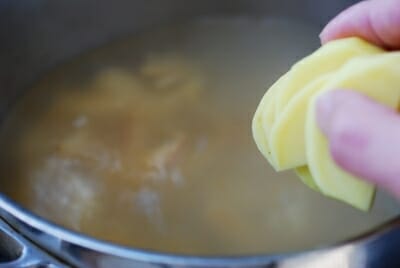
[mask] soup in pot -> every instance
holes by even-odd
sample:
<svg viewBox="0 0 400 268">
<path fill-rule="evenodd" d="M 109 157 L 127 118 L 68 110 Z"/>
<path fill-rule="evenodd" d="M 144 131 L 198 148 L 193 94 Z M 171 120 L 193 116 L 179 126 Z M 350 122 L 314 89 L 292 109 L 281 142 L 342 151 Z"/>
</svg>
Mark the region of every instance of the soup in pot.
<svg viewBox="0 0 400 268">
<path fill-rule="evenodd" d="M 174 253 L 204 255 L 273 253 L 305 249 L 340 240 L 367 230 L 397 214 L 398 209 L 394 201 L 380 192 L 371 213 L 365 213 L 309 190 L 291 173 L 276 174 L 260 154 L 252 139 L 250 124 L 255 109 L 266 88 L 292 64 L 319 46 L 317 27 L 283 18 L 254 19 L 242 18 L 206 18 L 157 29 L 121 40 L 89 52 L 47 74 L 20 98 L 9 114 L 1 130 L 0 173 L 2 177 L 2 191 L 24 206 L 50 221 L 94 237 L 123 245 Z"/>
</svg>

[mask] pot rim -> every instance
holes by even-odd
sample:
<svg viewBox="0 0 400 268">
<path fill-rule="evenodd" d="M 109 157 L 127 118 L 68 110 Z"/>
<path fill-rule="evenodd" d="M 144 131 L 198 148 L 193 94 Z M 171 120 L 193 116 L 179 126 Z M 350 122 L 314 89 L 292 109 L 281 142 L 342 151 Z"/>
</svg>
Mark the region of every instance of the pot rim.
<svg viewBox="0 0 400 268">
<path fill-rule="evenodd" d="M 296 255 L 314 252 L 324 250 L 331 250 L 338 247 L 360 242 L 373 236 L 393 228 L 400 223 L 400 216 L 396 216 L 388 221 L 375 227 L 370 230 L 337 243 L 332 243 L 299 251 L 287 252 L 275 254 L 261 254 L 214 256 L 202 256 L 168 253 L 153 250 L 149 250 L 119 245 L 89 236 L 53 223 L 24 208 L 0 192 L 0 216 L 4 217 L 7 222 L 12 218 L 62 241 L 104 254 L 131 260 L 153 263 L 165 263 L 175 265 L 200 265 L 206 263 L 211 266 L 230 265 L 238 266 L 243 265 L 253 265 L 270 263 Z M 18 230 L 18 226 L 15 226 L 11 221 L 10 225 Z M 3 215 L 3 212 L 10 215 Z"/>
</svg>

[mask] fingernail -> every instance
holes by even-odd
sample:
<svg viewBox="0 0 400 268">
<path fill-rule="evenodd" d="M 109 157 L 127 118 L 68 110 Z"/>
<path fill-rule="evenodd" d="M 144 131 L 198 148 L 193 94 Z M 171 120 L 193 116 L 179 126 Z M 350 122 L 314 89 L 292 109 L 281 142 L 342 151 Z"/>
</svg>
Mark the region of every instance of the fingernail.
<svg viewBox="0 0 400 268">
<path fill-rule="evenodd" d="M 325 44 L 327 40 L 326 39 L 326 26 L 321 32 L 319 35 L 319 38 L 322 45 L 323 45 Z"/>
<path fill-rule="evenodd" d="M 332 97 L 332 92 L 327 92 L 318 97 L 316 105 L 316 110 L 317 114 L 316 116 L 317 122 L 323 133 L 327 135 L 329 132 L 332 119 L 334 114 L 335 108 L 335 99 L 333 95 Z"/>
</svg>

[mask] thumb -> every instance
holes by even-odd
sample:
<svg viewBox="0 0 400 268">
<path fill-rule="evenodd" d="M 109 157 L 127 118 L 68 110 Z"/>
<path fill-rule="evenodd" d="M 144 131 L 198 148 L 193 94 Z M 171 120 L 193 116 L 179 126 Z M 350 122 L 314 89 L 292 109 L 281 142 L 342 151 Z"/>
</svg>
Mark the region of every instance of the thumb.
<svg viewBox="0 0 400 268">
<path fill-rule="evenodd" d="M 377 45 L 393 49 L 397 49 L 400 48 L 400 0 L 370 0 L 366 1 L 363 1 L 349 8 L 341 13 L 327 25 L 320 35 L 322 43 L 325 43 L 335 39 L 357 36 L 362 38 Z"/>
<path fill-rule="evenodd" d="M 400 115 L 394 110 L 373 101 L 369 98 L 352 91 L 346 90 L 335 90 L 320 96 L 317 102 L 317 121 L 322 131 L 327 137 L 329 141 L 331 154 L 334 160 L 340 167 L 349 172 L 368 181 L 386 189 L 398 197 L 400 197 Z"/>
</svg>

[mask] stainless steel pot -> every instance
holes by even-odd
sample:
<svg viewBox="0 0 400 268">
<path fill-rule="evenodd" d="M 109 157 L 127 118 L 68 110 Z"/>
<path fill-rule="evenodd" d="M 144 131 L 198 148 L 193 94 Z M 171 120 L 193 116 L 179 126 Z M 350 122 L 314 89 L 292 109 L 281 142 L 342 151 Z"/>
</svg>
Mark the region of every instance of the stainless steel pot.
<svg viewBox="0 0 400 268">
<path fill-rule="evenodd" d="M 118 0 L 111 1 L 99 0 L 73 0 L 67 1 L 45 0 L 25 1 L 1 0 L 0 8 L 0 116 L 4 116 L 8 108 L 19 94 L 42 73 L 59 63 L 81 52 L 123 35 L 141 30 L 156 24 L 203 15 L 234 14 L 257 16 L 275 15 L 280 14 L 299 18 L 322 27 L 332 16 L 355 1 L 337 0 L 305 0 L 301 1 L 289 0 L 234 0 L 228 1 L 218 0 L 187 1 L 181 0 Z M 400 218 L 359 237 L 329 247 L 308 252 L 290 253 L 283 255 L 273 255 L 211 258 L 188 256 L 169 255 L 123 247 L 99 241 L 52 224 L 20 207 L 6 196 L 0 195 L 0 244 L 0 267 L 62 267 L 71 265 L 81 267 L 282 267 L 400 267 Z"/>
</svg>

